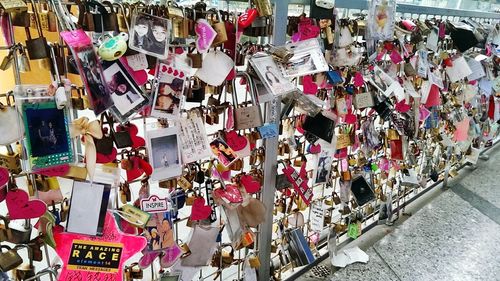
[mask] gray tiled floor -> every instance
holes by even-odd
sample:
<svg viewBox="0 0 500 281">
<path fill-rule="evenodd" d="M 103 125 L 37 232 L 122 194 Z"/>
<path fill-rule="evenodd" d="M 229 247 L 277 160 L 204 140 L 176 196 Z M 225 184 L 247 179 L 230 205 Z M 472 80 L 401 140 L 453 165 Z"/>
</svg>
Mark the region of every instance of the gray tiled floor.
<svg viewBox="0 0 500 281">
<path fill-rule="evenodd" d="M 449 190 L 445 191 L 375 244 L 366 251 L 370 257 L 368 264 L 353 264 L 334 273 L 332 280 L 392 280 L 417 281 L 440 280 L 444 281 L 495 280 L 500 280 L 500 211 L 500 149 L 497 147 L 490 152 L 490 160 L 478 162 L 478 169 L 464 175 L 459 182 L 452 185 Z M 304 281 L 320 280 L 311 278 L 306 274 L 297 280 Z M 327 265 L 329 261 L 325 261 L 321 265 Z"/>
</svg>

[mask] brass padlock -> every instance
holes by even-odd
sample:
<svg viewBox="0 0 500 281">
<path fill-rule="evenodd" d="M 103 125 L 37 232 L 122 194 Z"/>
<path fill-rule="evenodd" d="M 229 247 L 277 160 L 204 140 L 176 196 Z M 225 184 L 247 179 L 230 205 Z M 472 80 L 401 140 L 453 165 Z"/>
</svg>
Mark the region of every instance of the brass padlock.
<svg viewBox="0 0 500 281">
<path fill-rule="evenodd" d="M 17 252 L 10 247 L 5 245 L 1 245 L 0 248 L 0 270 L 3 272 L 7 272 L 17 267 L 22 264 L 23 261 L 21 257 Z M 4 252 L 5 249 L 8 250 Z"/>
<path fill-rule="evenodd" d="M 143 271 L 138 265 L 138 263 L 133 263 L 129 266 L 126 266 L 124 270 L 125 279 L 126 281 L 130 281 L 136 279 L 142 279 L 143 277 Z"/>
<path fill-rule="evenodd" d="M 225 26 L 225 24 L 221 17 L 219 10 L 211 9 L 208 11 L 213 13 L 212 14 L 211 24 L 213 28 L 217 33 L 217 35 L 214 39 L 211 46 L 213 47 L 218 46 L 222 44 L 228 40 L 227 32 Z M 217 17 L 214 21 L 213 17 L 215 14 Z"/>
<path fill-rule="evenodd" d="M 31 68 L 29 60 L 26 54 L 26 52 L 24 46 L 21 45 L 19 49 L 18 62 L 18 66 L 19 72 L 25 73 L 31 71 Z"/>
<path fill-rule="evenodd" d="M 29 28 L 25 28 L 26 34 L 27 35 L 26 46 L 29 56 L 31 60 L 45 59 L 50 57 L 49 52 L 47 41 L 43 34 L 42 27 L 40 21 L 39 14 L 33 1 L 32 5 L 34 13 L 35 24 L 39 37 L 34 39 L 31 36 Z"/>
<path fill-rule="evenodd" d="M 3 216 L 0 216 L 0 220 L 3 221 L 3 225 L 0 225 L 0 242 L 8 241 L 9 237 L 13 236 L 9 227 L 9 219 Z"/>
<path fill-rule="evenodd" d="M 255 255 L 253 255 L 248 259 L 249 261 L 250 267 L 253 268 L 259 268 L 261 265 L 259 257 Z"/>
<path fill-rule="evenodd" d="M 257 9 L 259 14 L 261 17 L 266 16 L 272 16 L 273 14 L 272 6 L 271 5 L 270 0 L 254 0 L 251 2 L 253 2 Z"/>
<path fill-rule="evenodd" d="M 27 245 L 23 244 L 22 245 L 18 245 L 13 249 L 17 251 L 22 248 L 26 248 L 28 252 L 28 256 L 29 262 L 28 264 L 22 264 L 15 269 L 13 270 L 13 274 L 12 274 L 16 281 L 22 281 L 35 276 L 36 272 L 35 273 L 35 268 L 33 264 L 33 252 L 31 248 Z"/>
<path fill-rule="evenodd" d="M 21 163 L 21 159 L 19 153 L 13 151 L 12 147 L 9 145 L 5 147 L 7 147 L 7 154 L 0 154 L 0 167 L 3 167 L 8 169 L 11 174 L 18 174 L 22 172 Z"/>
<path fill-rule="evenodd" d="M 14 49 L 10 49 L 7 55 L 3 58 L 1 63 L 0 64 L 0 70 L 2 70 L 4 71 L 10 68 L 11 67 L 14 60 Z"/>
<path fill-rule="evenodd" d="M 177 186 L 177 179 L 175 178 L 171 178 L 173 179 L 170 179 L 162 181 L 159 182 L 159 186 L 160 188 L 171 189 L 175 189 Z"/>
<path fill-rule="evenodd" d="M 36 175 L 35 184 L 37 190 L 43 192 L 48 192 L 50 189 L 48 181 L 47 181 L 45 176 L 40 175 Z"/>
<path fill-rule="evenodd" d="M 0 0 L 0 6 L 4 11 L 8 13 L 13 12 L 20 12 L 27 11 L 27 6 L 25 2 L 21 0 Z"/>
<path fill-rule="evenodd" d="M 21 229 L 10 227 L 9 226 L 11 235 L 8 237 L 7 241 L 12 243 L 15 244 L 28 244 L 31 238 L 32 227 L 29 219 L 26 219 Z"/>
<path fill-rule="evenodd" d="M 68 198 L 64 198 L 61 204 L 60 218 L 61 222 L 65 222 L 67 220 L 69 212 L 70 207 L 70 203 Z"/>
<path fill-rule="evenodd" d="M 73 89 L 77 91 L 72 91 L 72 93 L 75 92 L 78 94 L 76 96 L 72 94 L 71 99 L 72 107 L 75 109 L 79 110 L 83 110 L 85 109 L 85 105 L 84 101 L 82 97 L 82 93 L 80 89 Z"/>
</svg>

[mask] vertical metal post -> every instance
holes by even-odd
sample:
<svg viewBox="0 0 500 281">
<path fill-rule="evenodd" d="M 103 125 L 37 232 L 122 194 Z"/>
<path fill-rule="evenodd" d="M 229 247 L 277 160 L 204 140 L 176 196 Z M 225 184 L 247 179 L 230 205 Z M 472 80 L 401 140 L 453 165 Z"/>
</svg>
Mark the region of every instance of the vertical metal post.
<svg viewBox="0 0 500 281">
<path fill-rule="evenodd" d="M 273 215 L 275 187 L 276 182 L 278 137 L 266 139 L 264 143 L 265 149 L 264 178 L 264 184 L 261 199 L 267 210 L 265 221 L 259 228 L 258 239 L 259 243 L 258 255 L 262 265 L 258 271 L 258 280 L 262 281 L 266 281 L 270 280 L 271 250 L 272 235 Z M 286 31 L 288 11 L 288 0 L 275 0 L 274 5 L 273 38 L 271 43 L 277 45 L 283 45 L 286 41 Z M 277 97 L 266 105 L 266 123 L 274 123 L 278 125 L 281 108 L 281 98 Z"/>
</svg>

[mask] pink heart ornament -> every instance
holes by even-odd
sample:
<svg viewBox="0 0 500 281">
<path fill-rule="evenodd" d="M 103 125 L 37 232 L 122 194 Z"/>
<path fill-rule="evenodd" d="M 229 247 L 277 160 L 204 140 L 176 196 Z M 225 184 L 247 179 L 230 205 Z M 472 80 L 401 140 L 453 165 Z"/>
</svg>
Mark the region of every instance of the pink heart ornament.
<svg viewBox="0 0 500 281">
<path fill-rule="evenodd" d="M 240 203 L 244 200 L 237 186 L 230 184 L 225 185 L 225 189 L 221 188 L 214 190 L 214 193 L 215 197 L 221 198 L 230 203 Z"/>
<path fill-rule="evenodd" d="M 318 89 L 318 87 L 314 82 L 312 78 L 312 75 L 307 75 L 303 77 L 303 93 L 306 94 L 314 95 L 317 93 Z"/>
<path fill-rule="evenodd" d="M 248 141 L 246 137 L 238 134 L 237 132 L 233 130 L 234 131 L 229 131 L 225 133 L 226 141 L 229 146 L 235 151 L 240 151 L 244 149 L 245 149 L 248 144 Z"/>
<path fill-rule="evenodd" d="M 206 53 L 209 49 L 214 40 L 217 35 L 217 33 L 212 27 L 208 21 L 204 19 L 198 19 L 195 28 L 195 32 L 197 36 L 196 41 L 196 47 L 199 53 Z"/>
<path fill-rule="evenodd" d="M 356 72 L 355 76 L 354 77 L 354 82 L 353 82 L 355 87 L 360 87 L 364 86 L 364 80 L 363 76 L 360 72 Z"/>
<path fill-rule="evenodd" d="M 37 199 L 29 200 L 29 194 L 23 190 L 19 189 L 15 189 L 8 192 L 6 197 L 6 201 L 10 219 L 29 219 L 38 218 L 42 216 L 46 212 L 47 208 L 46 204 L 42 201 Z"/>
</svg>

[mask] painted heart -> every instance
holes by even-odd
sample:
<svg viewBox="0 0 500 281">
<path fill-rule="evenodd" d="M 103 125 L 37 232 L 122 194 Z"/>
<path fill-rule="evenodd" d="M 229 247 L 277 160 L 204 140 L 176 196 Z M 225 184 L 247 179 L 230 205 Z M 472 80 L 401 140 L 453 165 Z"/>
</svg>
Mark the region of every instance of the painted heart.
<svg viewBox="0 0 500 281">
<path fill-rule="evenodd" d="M 168 74 L 172 74 L 173 71 L 172 67 L 169 67 L 167 72 Z"/>
<path fill-rule="evenodd" d="M 249 9 L 238 17 L 238 29 L 242 29 L 246 28 L 251 25 L 253 21 L 257 18 L 259 14 L 257 9 L 253 8 Z"/>
<path fill-rule="evenodd" d="M 128 71 L 129 75 L 130 73 L 131 75 L 135 81 L 139 86 L 146 84 L 146 83 L 148 80 L 148 73 L 143 69 L 137 70 L 133 70 L 128 64 L 128 62 L 126 58 L 121 56 L 120 61 L 123 65 Z"/>
<path fill-rule="evenodd" d="M 231 177 L 231 171 L 229 170 L 224 171 L 220 171 L 220 173 L 215 167 L 212 169 L 212 173 L 213 177 L 223 179 L 221 180 L 229 181 Z"/>
<path fill-rule="evenodd" d="M 235 151 L 240 151 L 244 149 L 245 149 L 248 144 L 248 140 L 245 136 L 239 135 L 236 131 L 232 130 L 225 133 L 225 136 L 227 144 Z"/>
<path fill-rule="evenodd" d="M 303 93 L 306 94 L 314 95 L 317 93 L 318 89 L 318 87 L 314 82 L 312 78 L 312 75 L 307 75 L 303 77 Z"/>
<path fill-rule="evenodd" d="M 231 203 L 241 203 L 243 200 L 242 196 L 237 186 L 230 184 L 225 185 L 225 189 L 221 188 L 214 190 L 214 196 L 222 199 Z"/>
<path fill-rule="evenodd" d="M 194 200 L 191 214 L 190 219 L 194 221 L 203 220 L 207 219 L 210 215 L 212 211 L 212 210 L 211 206 L 205 205 L 205 200 L 203 197 L 199 197 Z"/>
<path fill-rule="evenodd" d="M 46 204 L 42 201 L 37 199 L 29 200 L 29 194 L 23 190 L 19 189 L 15 189 L 8 192 L 6 197 L 6 201 L 10 219 L 27 219 L 38 218 L 42 216 L 47 210 Z"/>
<path fill-rule="evenodd" d="M 256 180 L 250 175 L 244 174 L 246 175 L 244 175 L 240 177 L 240 181 L 247 193 L 256 193 L 260 191 L 261 187 L 261 186 L 260 182 Z"/>
<path fill-rule="evenodd" d="M 130 169 L 127 169 L 126 171 L 127 179 L 129 182 L 134 180 L 140 177 L 144 172 L 139 166 L 139 158 L 137 157 L 133 157 L 130 159 L 131 165 Z"/>
<path fill-rule="evenodd" d="M 114 146 L 111 153 L 106 155 L 107 154 L 96 153 L 96 163 L 101 163 L 101 164 L 113 162 L 117 157 L 117 150 Z"/>
<path fill-rule="evenodd" d="M 178 70 L 174 70 L 174 74 L 173 72 L 174 76 L 178 76 L 179 73 Z"/>
<path fill-rule="evenodd" d="M 153 169 L 150 163 L 147 161 L 141 158 L 139 158 L 139 168 L 148 176 L 152 175 Z"/>
<path fill-rule="evenodd" d="M 167 67 L 166 65 L 162 64 L 161 72 L 166 72 L 168 68 Z"/>
<path fill-rule="evenodd" d="M 217 33 L 212 27 L 208 21 L 204 19 L 198 19 L 196 23 L 195 30 L 196 36 L 197 34 L 196 43 L 196 47 L 198 51 L 198 52 L 203 53 L 207 52 L 214 40 L 217 35 Z"/>
</svg>

